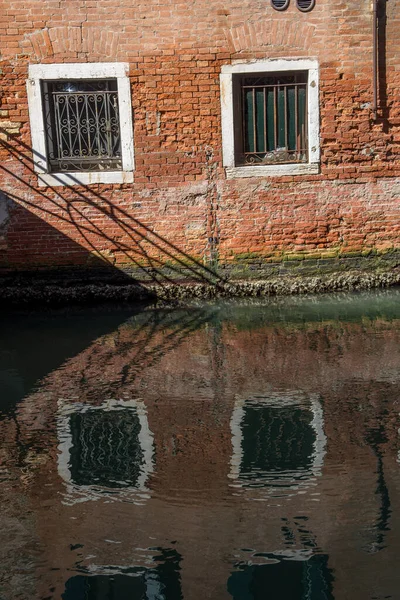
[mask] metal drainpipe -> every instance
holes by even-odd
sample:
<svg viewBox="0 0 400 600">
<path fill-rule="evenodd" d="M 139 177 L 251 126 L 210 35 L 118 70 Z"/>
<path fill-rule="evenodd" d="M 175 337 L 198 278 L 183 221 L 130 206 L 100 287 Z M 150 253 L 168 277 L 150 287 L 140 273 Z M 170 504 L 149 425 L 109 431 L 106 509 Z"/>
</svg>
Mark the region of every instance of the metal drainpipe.
<svg viewBox="0 0 400 600">
<path fill-rule="evenodd" d="M 373 101 L 372 114 L 373 120 L 377 120 L 378 102 L 378 55 L 377 57 L 378 49 L 378 4 L 379 0 L 373 0 Z"/>
</svg>

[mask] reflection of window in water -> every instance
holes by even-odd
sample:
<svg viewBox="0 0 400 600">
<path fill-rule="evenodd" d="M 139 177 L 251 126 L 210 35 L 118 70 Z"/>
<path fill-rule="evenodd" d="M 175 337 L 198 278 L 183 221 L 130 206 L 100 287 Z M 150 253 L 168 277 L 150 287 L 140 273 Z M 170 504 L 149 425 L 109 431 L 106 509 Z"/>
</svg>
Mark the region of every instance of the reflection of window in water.
<svg viewBox="0 0 400 600">
<path fill-rule="evenodd" d="M 288 488 L 301 486 L 312 477 L 319 474 L 323 461 L 326 440 L 324 435 L 322 409 L 318 399 L 306 397 L 300 393 L 280 393 L 264 397 L 254 398 L 244 401 L 237 401 L 231 421 L 233 452 L 230 478 L 235 479 L 242 488 Z"/>
<path fill-rule="evenodd" d="M 65 590 L 62 596 L 62 600 L 183 600 L 179 573 L 181 556 L 175 550 L 162 550 L 160 555 L 154 559 L 158 564 L 154 568 L 148 569 L 136 568 L 115 570 L 113 574 L 78 575 L 70 578 L 66 583 Z M 113 569 L 103 569 L 108 571 Z"/>
<path fill-rule="evenodd" d="M 311 425 L 313 416 L 311 411 L 293 407 L 278 408 L 266 406 L 261 407 L 250 405 L 245 407 L 242 423 L 242 460 L 240 466 L 240 476 L 248 479 L 251 486 L 251 472 L 271 472 L 288 471 L 292 473 L 294 479 L 301 477 L 302 469 L 309 469 L 312 465 L 314 445 L 316 434 Z"/>
<path fill-rule="evenodd" d="M 227 583 L 228 591 L 234 600 L 284 600 L 333 600 L 332 585 L 333 578 L 328 566 L 328 555 L 316 555 L 307 560 L 283 560 L 277 555 L 271 554 L 264 557 L 274 562 L 269 564 L 240 566 L 238 571 L 232 573 Z"/>
<path fill-rule="evenodd" d="M 138 481 L 144 460 L 144 455 L 140 444 L 139 435 L 141 427 L 137 412 L 129 409 L 111 411 L 101 410 L 90 410 L 86 412 L 73 413 L 70 417 L 70 425 L 72 437 L 72 443 L 70 452 L 71 480 L 78 485 L 99 485 L 107 487 L 114 487 L 135 486 Z"/>
<path fill-rule="evenodd" d="M 68 503 L 85 500 L 96 499 L 101 495 L 107 494 L 115 500 L 128 498 L 126 495 L 133 491 L 140 492 L 146 491 L 145 485 L 149 475 L 153 470 L 153 437 L 148 427 L 146 411 L 144 405 L 140 400 L 122 401 L 109 400 L 98 406 L 59 402 L 58 428 L 59 446 L 58 469 L 60 475 L 68 485 Z M 144 499 L 143 493 L 140 497 Z"/>
</svg>

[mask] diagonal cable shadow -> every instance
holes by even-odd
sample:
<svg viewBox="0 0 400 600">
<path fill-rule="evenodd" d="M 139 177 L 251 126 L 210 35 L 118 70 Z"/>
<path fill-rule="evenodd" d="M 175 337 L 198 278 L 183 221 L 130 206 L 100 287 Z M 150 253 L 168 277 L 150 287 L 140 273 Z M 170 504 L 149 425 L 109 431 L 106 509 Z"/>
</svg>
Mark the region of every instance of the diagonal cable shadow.
<svg viewBox="0 0 400 600">
<path fill-rule="evenodd" d="M 172 309 L 168 311 L 159 309 L 146 311 L 142 314 L 145 318 L 138 328 L 132 329 L 132 337 L 126 342 L 118 341 L 118 350 L 112 349 L 101 355 L 102 367 L 105 373 L 111 371 L 113 375 L 112 382 L 108 377 L 106 382 L 101 382 L 101 396 L 112 397 L 120 393 L 120 388 L 133 384 L 139 373 L 154 366 L 167 354 L 181 345 L 188 336 L 198 330 L 210 320 L 210 310 L 205 308 L 193 308 L 183 314 L 181 310 Z M 95 352 L 88 357 L 85 366 L 85 371 L 90 371 L 92 366 L 95 374 L 98 370 L 99 355 Z M 90 396 L 97 397 L 99 391 L 95 385 L 94 390 L 91 386 L 88 391 Z M 118 369 L 115 368 L 115 359 L 117 353 L 118 363 L 122 358 L 123 366 Z"/>
<path fill-rule="evenodd" d="M 225 281 L 215 270 L 197 260 L 154 231 L 148 226 L 131 215 L 124 208 L 113 205 L 111 201 L 103 195 L 83 185 L 69 173 L 70 185 L 62 184 L 74 193 L 73 201 L 53 186 L 47 186 L 54 196 L 33 186 L 29 181 L 16 174 L 3 164 L 0 168 L 21 185 L 32 190 L 49 203 L 51 207 L 39 207 L 43 213 L 75 228 L 90 249 L 95 253 L 100 252 L 89 236 L 94 235 L 109 243 L 126 258 L 128 264 L 134 265 L 145 277 L 160 285 L 167 283 L 176 283 L 177 278 L 182 281 L 181 277 L 216 286 Z M 35 160 L 26 154 L 27 151 L 35 156 L 35 152 L 31 147 L 17 139 L 16 135 L 6 134 L 10 141 L 0 140 L 2 144 L 12 157 L 22 163 L 29 173 L 40 179 L 40 175 L 34 171 Z M 121 233 L 129 239 L 128 243 L 106 233 L 94 219 L 85 214 L 85 207 L 93 208 L 98 216 L 105 217 L 117 225 Z M 8 190 L 7 195 L 13 200 L 25 206 L 37 208 L 35 203 Z M 144 241 L 158 256 L 150 254 L 142 245 Z M 113 262 L 103 255 L 101 259 L 115 267 Z M 57 180 L 57 173 L 51 175 Z M 84 204 L 81 209 L 78 204 Z M 164 270 L 167 266 L 168 273 Z"/>
</svg>

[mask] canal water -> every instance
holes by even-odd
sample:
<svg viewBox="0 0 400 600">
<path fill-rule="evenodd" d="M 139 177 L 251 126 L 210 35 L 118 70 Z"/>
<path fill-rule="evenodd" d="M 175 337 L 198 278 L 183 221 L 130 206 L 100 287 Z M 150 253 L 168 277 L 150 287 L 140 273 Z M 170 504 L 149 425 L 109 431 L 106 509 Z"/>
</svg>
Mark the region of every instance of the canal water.
<svg viewBox="0 0 400 600">
<path fill-rule="evenodd" d="M 332 296 L 197 303 L 177 308 L 148 306 L 130 307 L 73 308 L 1 315 L 0 326 L 0 600 L 376 600 L 400 598 L 400 289 Z"/>
</svg>

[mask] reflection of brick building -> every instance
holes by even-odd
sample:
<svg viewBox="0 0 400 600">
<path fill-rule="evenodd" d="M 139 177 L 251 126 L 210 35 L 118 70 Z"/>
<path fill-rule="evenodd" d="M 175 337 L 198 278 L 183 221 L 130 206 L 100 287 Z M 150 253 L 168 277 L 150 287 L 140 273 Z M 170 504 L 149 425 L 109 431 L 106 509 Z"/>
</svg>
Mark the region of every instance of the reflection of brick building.
<svg viewBox="0 0 400 600">
<path fill-rule="evenodd" d="M 76 566 L 96 578 L 118 573 L 137 576 L 137 588 L 162 581 L 154 569 L 161 552 L 174 552 L 167 566 L 179 571 L 179 585 L 184 598 L 231 598 L 250 585 L 258 586 L 288 576 L 295 591 L 305 576 L 315 580 L 314 597 L 323 598 L 322 589 L 326 583 L 326 597 L 345 598 L 364 600 L 375 589 L 395 594 L 394 557 L 398 550 L 399 466 L 397 462 L 397 424 L 394 419 L 398 397 L 399 323 L 382 320 L 362 323 L 267 324 L 253 328 L 218 318 L 182 335 L 193 314 L 183 315 L 179 326 L 165 319 L 159 328 L 146 312 L 99 339 L 44 380 L 41 389 L 24 400 L 17 415 L 21 435 L 36 453 L 29 462 L 28 500 L 36 515 L 36 534 L 44 545 L 45 564 L 38 574 L 43 596 L 53 586 L 59 597 Z M 113 481 L 107 467 L 90 448 L 84 459 L 73 451 L 95 445 L 101 450 L 108 443 L 114 446 Z M 122 463 L 124 450 L 131 460 L 140 455 L 146 476 L 139 485 L 137 473 Z M 116 427 L 122 439 L 136 437 L 117 451 Z M 123 409 L 132 411 L 123 428 L 118 425 Z M 122 458 L 121 475 L 129 485 L 117 481 L 119 450 Z M 276 432 L 289 426 L 292 432 L 283 442 Z M 148 441 L 152 444 L 151 465 L 144 458 Z M 258 430 L 257 458 L 249 438 L 255 439 Z M 138 421 L 147 442 L 136 434 Z M 258 469 L 256 478 L 248 476 L 255 464 Z M 68 590 L 84 581 L 68 582 Z M 262 453 L 274 459 L 267 466 Z M 123 586 L 131 584 L 125 579 L 114 584 Z M 101 492 L 108 476 L 107 493 Z M 290 564 L 280 558 L 298 559 Z M 390 544 L 389 558 L 383 547 Z"/>
</svg>

